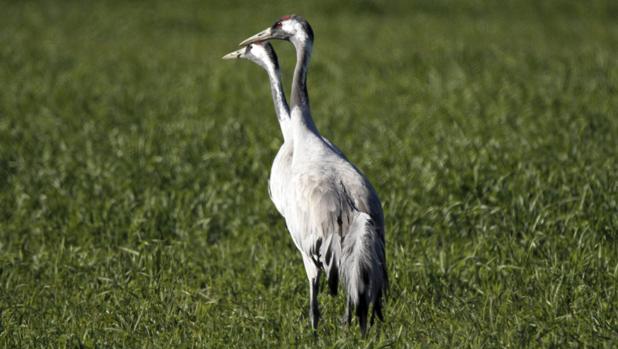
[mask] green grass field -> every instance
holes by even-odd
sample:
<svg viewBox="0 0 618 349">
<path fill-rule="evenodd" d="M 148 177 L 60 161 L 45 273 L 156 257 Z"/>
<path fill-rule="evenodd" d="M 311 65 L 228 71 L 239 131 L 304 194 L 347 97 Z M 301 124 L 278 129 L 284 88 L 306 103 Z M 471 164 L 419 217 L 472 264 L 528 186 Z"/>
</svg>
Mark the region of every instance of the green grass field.
<svg viewBox="0 0 618 349">
<path fill-rule="evenodd" d="M 611 1 L 428 1 L 255 2 L 253 7 L 235 0 L 222 5 L 205 1 L 147 2 L 6 1 L 0 7 L 0 346 L 8 348 L 43 347 L 277 347 L 281 346 L 368 347 L 618 347 L 618 4 Z M 383 201 L 387 227 L 387 253 L 391 285 L 383 324 L 372 327 L 366 339 L 361 338 L 355 322 L 349 329 L 338 324 L 344 308 L 343 297 L 320 296 L 323 318 L 315 339 L 308 323 L 308 287 L 302 261 L 266 190 L 270 166 L 281 141 L 265 73 L 252 63 L 220 60 L 240 42 L 289 12 L 305 16 L 315 28 L 316 42 L 308 80 L 314 118 L 322 133 L 336 143 L 370 178 Z M 276 42 L 288 87 L 295 56 L 290 44 Z"/>
</svg>

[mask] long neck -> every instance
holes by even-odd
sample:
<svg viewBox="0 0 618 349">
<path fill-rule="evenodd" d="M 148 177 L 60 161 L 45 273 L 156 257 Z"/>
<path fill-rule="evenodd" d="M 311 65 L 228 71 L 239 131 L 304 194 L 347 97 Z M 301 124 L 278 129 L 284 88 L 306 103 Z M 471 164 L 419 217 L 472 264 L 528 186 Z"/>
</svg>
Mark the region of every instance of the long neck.
<svg viewBox="0 0 618 349">
<path fill-rule="evenodd" d="M 291 141 L 292 137 L 291 130 L 289 123 L 290 119 L 290 111 L 282 86 L 280 71 L 276 66 L 271 65 L 267 70 L 268 73 L 274 107 L 284 139 L 284 141 Z"/>
<path fill-rule="evenodd" d="M 311 132 L 319 135 L 319 133 L 313 121 L 311 116 L 309 99 L 306 82 L 308 65 L 309 64 L 312 47 L 312 44 L 310 40 L 299 42 L 293 42 L 296 49 L 297 60 L 294 72 L 291 95 L 292 116 L 291 116 L 294 123 Z"/>
</svg>

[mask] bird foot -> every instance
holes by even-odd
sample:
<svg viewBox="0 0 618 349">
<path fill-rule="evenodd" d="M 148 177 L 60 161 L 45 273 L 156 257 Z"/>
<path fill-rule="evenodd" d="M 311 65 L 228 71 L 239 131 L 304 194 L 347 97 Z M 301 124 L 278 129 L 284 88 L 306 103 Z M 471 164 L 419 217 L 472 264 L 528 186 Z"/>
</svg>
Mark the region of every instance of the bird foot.
<svg viewBox="0 0 618 349">
<path fill-rule="evenodd" d="M 343 326 L 350 326 L 351 322 L 351 321 L 350 317 L 346 314 L 344 314 L 339 320 L 340 324 Z"/>
</svg>

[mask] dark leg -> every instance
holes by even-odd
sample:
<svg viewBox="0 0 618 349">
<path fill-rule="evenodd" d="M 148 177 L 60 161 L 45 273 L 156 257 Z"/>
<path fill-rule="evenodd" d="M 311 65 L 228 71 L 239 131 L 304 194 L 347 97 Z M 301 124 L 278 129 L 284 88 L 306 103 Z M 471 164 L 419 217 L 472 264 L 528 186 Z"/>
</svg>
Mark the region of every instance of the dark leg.
<svg viewBox="0 0 618 349">
<path fill-rule="evenodd" d="M 319 283 L 320 275 L 318 272 L 318 276 L 310 280 L 310 315 L 312 327 L 314 331 L 317 330 L 319 320 L 320 316 L 318 301 L 317 297 L 319 290 Z"/>
<path fill-rule="evenodd" d="M 373 307 L 372 315 L 370 323 L 372 327 L 373 326 L 375 318 L 376 314 L 382 322 L 384 322 L 384 318 L 382 312 L 382 292 L 380 291 L 377 296 L 374 304 Z"/>
<path fill-rule="evenodd" d="M 365 294 L 361 294 L 360 296 L 359 303 L 356 307 L 356 314 L 358 318 L 360 329 L 363 336 L 366 334 L 367 323 L 368 307 L 368 303 Z"/>
</svg>

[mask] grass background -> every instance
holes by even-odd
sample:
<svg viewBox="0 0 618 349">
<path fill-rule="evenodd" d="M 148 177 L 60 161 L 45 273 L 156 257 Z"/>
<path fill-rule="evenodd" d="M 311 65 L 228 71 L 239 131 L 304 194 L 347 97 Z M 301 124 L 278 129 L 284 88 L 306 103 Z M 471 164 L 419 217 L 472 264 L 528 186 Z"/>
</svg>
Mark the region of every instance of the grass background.
<svg viewBox="0 0 618 349">
<path fill-rule="evenodd" d="M 0 347 L 269 347 L 283 345 L 341 347 L 618 347 L 618 92 L 618 5 L 611 1 L 340 1 L 298 2 L 116 1 L 4 1 L 0 8 Z M 267 194 L 267 173 L 281 141 L 264 73 L 252 63 L 219 60 L 241 40 L 289 13 L 301 14 L 310 20 L 317 35 L 309 81 L 315 121 L 323 134 L 335 142 L 372 180 L 384 204 L 387 227 L 387 249 L 391 286 L 384 323 L 372 328 L 366 340 L 359 337 L 357 327 L 342 328 L 337 321 L 343 310 L 343 298 L 321 297 L 323 318 L 317 339 L 311 335 L 307 314 L 308 288 L 301 259 Z M 295 55 L 289 43 L 276 42 L 288 86 Z"/>
</svg>

